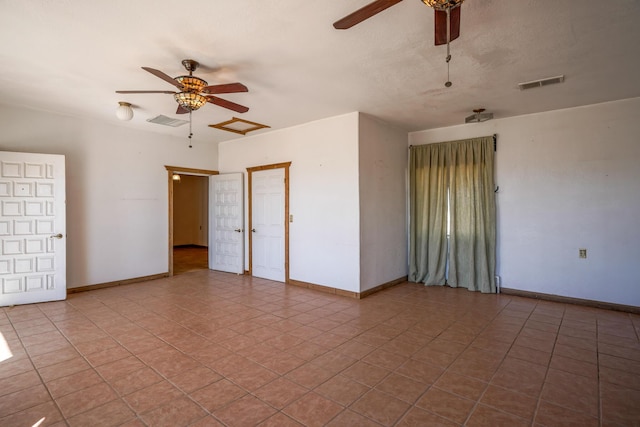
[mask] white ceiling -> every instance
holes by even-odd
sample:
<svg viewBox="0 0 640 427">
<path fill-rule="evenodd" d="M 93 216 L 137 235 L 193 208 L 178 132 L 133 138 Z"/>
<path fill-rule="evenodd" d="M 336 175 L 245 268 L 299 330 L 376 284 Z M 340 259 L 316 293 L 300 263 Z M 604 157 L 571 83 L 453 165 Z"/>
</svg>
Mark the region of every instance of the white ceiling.
<svg viewBox="0 0 640 427">
<path fill-rule="evenodd" d="M 158 114 L 176 118 L 173 96 L 162 94 L 116 95 L 115 90 L 174 90 L 173 86 L 139 68 L 145 66 L 161 70 L 171 76 L 186 74 L 180 60 L 191 57 L 202 64 L 194 74 L 213 84 L 240 81 L 248 87 L 250 92 L 220 96 L 251 108 L 244 115 L 209 104 L 193 113 L 194 140 L 217 142 L 242 137 L 205 126 L 236 117 L 269 125 L 277 129 L 354 111 L 367 113 L 409 131 L 461 124 L 474 108 L 483 107 L 500 118 L 640 96 L 640 24 L 640 0 L 466 0 L 462 7 L 461 37 L 452 43 L 451 88 L 446 88 L 446 47 L 433 45 L 433 11 L 418 0 L 406 0 L 348 30 L 333 30 L 332 23 L 372 0 L 192 0 L 185 2 L 158 0 L 1 0 L 0 5 L 0 103 L 26 106 L 187 138 L 188 127 L 171 128 L 145 122 Z M 517 83 L 565 74 L 563 84 L 520 92 Z M 130 101 L 136 109 L 132 122 L 120 122 L 114 117 L 118 101 Z"/>
</svg>

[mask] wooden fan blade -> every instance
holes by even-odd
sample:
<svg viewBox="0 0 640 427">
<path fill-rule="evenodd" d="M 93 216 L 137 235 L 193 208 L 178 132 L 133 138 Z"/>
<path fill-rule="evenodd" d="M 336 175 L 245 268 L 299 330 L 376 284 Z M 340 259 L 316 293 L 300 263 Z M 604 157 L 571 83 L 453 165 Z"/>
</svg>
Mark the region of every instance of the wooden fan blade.
<svg viewBox="0 0 640 427">
<path fill-rule="evenodd" d="M 337 21 L 333 25 L 335 29 L 347 29 L 373 16 L 398 3 L 403 0 L 377 0 L 373 2 Z"/>
<path fill-rule="evenodd" d="M 142 69 L 143 69 L 175 86 L 182 90 L 183 88 L 182 84 L 181 84 L 171 77 L 161 71 L 152 68 L 146 67 L 142 67 Z"/>
<path fill-rule="evenodd" d="M 433 10 L 435 11 L 434 20 L 434 27 L 435 38 L 434 36 L 435 45 L 442 45 L 447 43 L 447 15 L 446 11 Z M 458 38 L 460 34 L 460 22 L 461 6 L 459 6 L 450 10 L 450 42 Z"/>
<path fill-rule="evenodd" d="M 208 103 L 209 102 L 219 106 L 241 113 L 245 113 L 245 112 L 249 111 L 249 108 L 214 96 L 207 96 Z"/>
<path fill-rule="evenodd" d="M 246 86 L 240 83 L 230 83 L 228 84 L 223 84 L 208 86 L 202 89 L 202 92 L 210 94 L 237 93 L 240 92 L 249 92 Z"/>
<path fill-rule="evenodd" d="M 184 114 L 189 113 L 189 110 L 185 108 L 180 105 L 179 105 L 177 109 L 176 114 Z"/>
<path fill-rule="evenodd" d="M 170 94 L 174 94 L 177 92 L 169 91 L 116 91 L 116 93 L 127 94 L 149 93 L 155 93 Z"/>
</svg>

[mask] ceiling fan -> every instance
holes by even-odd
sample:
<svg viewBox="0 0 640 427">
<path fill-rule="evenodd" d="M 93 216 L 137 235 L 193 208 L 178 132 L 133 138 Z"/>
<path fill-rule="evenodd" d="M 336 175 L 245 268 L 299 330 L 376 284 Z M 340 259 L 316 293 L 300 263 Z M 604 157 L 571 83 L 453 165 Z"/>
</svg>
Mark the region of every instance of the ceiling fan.
<svg viewBox="0 0 640 427">
<path fill-rule="evenodd" d="M 434 23 L 435 45 L 442 45 L 454 40 L 459 37 L 460 31 L 460 19 L 461 3 L 465 0 L 420 0 L 425 4 L 433 8 L 435 13 Z M 332 25 L 337 29 L 347 29 L 366 20 L 394 5 L 403 0 L 375 0 L 373 2 L 337 21 Z M 450 22 L 448 31 L 448 21 Z"/>
<path fill-rule="evenodd" d="M 450 47 L 450 42 L 458 38 L 460 33 L 460 23 L 461 5 L 464 0 L 420 0 L 425 4 L 433 8 L 435 13 L 434 20 L 434 42 L 436 46 L 446 44 L 447 46 L 447 54 L 446 58 L 447 68 L 447 80 L 444 87 L 451 87 L 452 83 L 449 78 L 449 64 L 451 60 Z M 337 29 L 347 29 L 366 20 L 394 5 L 403 0 L 375 0 L 373 2 L 337 21 L 332 25 Z"/>
<path fill-rule="evenodd" d="M 198 77 L 192 75 L 199 65 L 197 61 L 190 59 L 186 59 L 181 62 L 189 74 L 173 78 L 161 71 L 147 67 L 141 67 L 146 71 L 162 79 L 178 88 L 180 92 L 158 90 L 160 91 L 136 90 L 116 91 L 116 93 L 125 94 L 154 93 L 173 94 L 178 106 L 176 114 L 184 114 L 198 109 L 208 102 L 240 113 L 248 112 L 249 108 L 221 98 L 213 95 L 216 94 L 234 93 L 243 92 L 248 92 L 247 87 L 240 83 L 232 83 L 213 85 L 209 86 L 206 81 Z"/>
</svg>

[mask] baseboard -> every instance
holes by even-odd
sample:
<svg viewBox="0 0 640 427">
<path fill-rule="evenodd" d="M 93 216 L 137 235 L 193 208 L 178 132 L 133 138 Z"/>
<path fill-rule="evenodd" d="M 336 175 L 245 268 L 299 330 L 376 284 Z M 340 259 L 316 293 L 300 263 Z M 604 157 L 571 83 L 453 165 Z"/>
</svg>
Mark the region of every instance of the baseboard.
<svg viewBox="0 0 640 427">
<path fill-rule="evenodd" d="M 370 295 L 391 287 L 395 286 L 408 280 L 408 276 L 403 276 L 403 277 L 390 281 L 372 288 L 360 293 L 360 299 Z"/>
<path fill-rule="evenodd" d="M 169 277 L 169 272 L 159 274 L 141 277 L 134 278 L 123 280 L 92 285 L 71 288 L 67 288 L 67 294 L 77 293 L 81 292 L 125 285 L 147 281 L 152 280 Z"/>
<path fill-rule="evenodd" d="M 517 296 L 563 303 L 579 305 L 596 308 L 632 313 L 636 314 L 640 314 L 640 307 L 606 302 L 555 295 L 521 290 L 502 287 L 501 290 L 501 294 Z"/>
<path fill-rule="evenodd" d="M 358 298 L 358 293 L 356 292 L 348 291 L 326 286 L 290 279 L 289 279 L 287 283 L 288 284 L 300 287 L 319 291 L 331 294 L 344 296 L 352 298 Z"/>
<path fill-rule="evenodd" d="M 407 280 L 407 276 L 405 276 L 383 284 L 382 284 L 361 293 L 343 290 L 331 287 L 291 279 L 287 282 L 288 284 L 318 291 L 347 297 L 357 299 L 361 299 L 372 294 L 396 285 Z"/>
</svg>

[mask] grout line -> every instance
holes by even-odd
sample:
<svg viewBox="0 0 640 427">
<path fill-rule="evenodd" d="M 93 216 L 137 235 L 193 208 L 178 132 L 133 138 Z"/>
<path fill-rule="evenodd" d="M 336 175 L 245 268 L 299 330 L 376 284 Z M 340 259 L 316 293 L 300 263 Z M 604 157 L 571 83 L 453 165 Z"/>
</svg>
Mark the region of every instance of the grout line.
<svg viewBox="0 0 640 427">
<path fill-rule="evenodd" d="M 497 368 L 491 377 L 487 382 L 487 385 L 481 393 L 477 399 L 472 409 L 469 413 L 463 424 L 464 425 L 468 422 L 478 406 L 480 402 L 486 393 L 487 389 L 491 386 L 491 382 L 504 362 L 504 361 L 515 344 L 517 339 L 524 328 L 531 315 L 535 311 L 535 307 L 537 307 L 537 303 L 536 303 L 524 322 L 523 322 L 521 327 L 516 336 L 513 340 L 508 349 Z M 510 302 L 504 306 L 492 320 L 492 322 L 510 305 L 513 300 L 510 300 Z M 508 414 L 512 416 L 518 416 L 504 411 L 498 408 L 491 407 L 500 412 Z M 533 416 L 530 421 L 532 425 L 535 418 L 535 410 Z M 520 417 L 519 418 L 524 419 Z"/>
<path fill-rule="evenodd" d="M 16 335 L 33 369 L 38 377 L 40 381 L 40 385 L 46 390 L 46 392 L 61 416 L 63 421 L 68 425 L 66 418 L 60 407 L 57 402 L 53 397 L 50 391 L 36 366 L 33 361 L 31 355 L 24 344 L 22 338 L 15 327 L 13 322 L 10 317 L 5 311 L 6 316 Z M 44 403 L 40 403 L 23 409 L 12 414 L 8 414 L 7 416 L 16 414 L 37 406 Z M 35 304 L 39 311 L 52 323 L 46 314 L 40 308 L 39 304 Z"/>
</svg>

